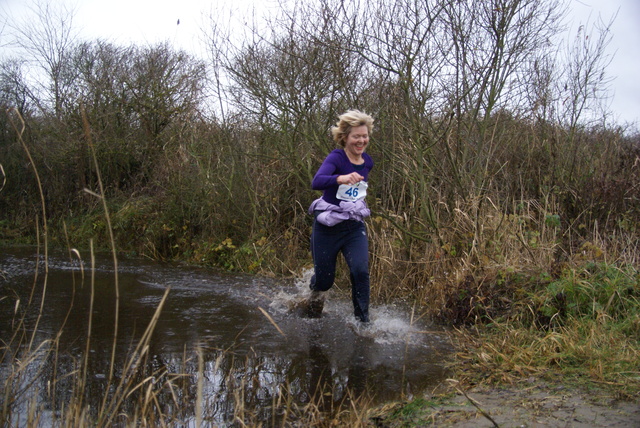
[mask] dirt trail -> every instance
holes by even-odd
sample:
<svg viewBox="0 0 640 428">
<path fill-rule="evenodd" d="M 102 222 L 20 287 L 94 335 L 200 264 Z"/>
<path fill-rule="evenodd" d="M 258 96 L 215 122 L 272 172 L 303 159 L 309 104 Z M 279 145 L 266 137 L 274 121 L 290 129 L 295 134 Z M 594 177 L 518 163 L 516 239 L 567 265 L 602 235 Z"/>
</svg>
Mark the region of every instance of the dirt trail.
<svg viewBox="0 0 640 428">
<path fill-rule="evenodd" d="M 462 393 L 458 391 L 455 397 L 443 405 L 434 407 L 430 426 L 467 428 L 500 427 L 620 427 L 629 428 L 640 427 L 640 400 L 636 397 L 635 401 L 624 401 L 614 398 L 612 394 L 604 392 L 586 393 L 561 387 L 557 387 L 540 384 L 536 384 L 528 387 L 511 389 L 507 388 L 492 389 L 478 388 Z M 471 400 L 475 400 L 477 407 L 473 405 Z"/>
</svg>

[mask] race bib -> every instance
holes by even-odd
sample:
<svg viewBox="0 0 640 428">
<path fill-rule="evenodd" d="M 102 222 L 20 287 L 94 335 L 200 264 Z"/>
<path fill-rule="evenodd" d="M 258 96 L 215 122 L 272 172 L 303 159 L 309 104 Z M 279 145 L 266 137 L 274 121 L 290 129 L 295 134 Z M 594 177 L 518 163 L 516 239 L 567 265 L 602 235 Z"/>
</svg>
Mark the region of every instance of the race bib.
<svg viewBox="0 0 640 428">
<path fill-rule="evenodd" d="M 368 186 L 365 181 L 361 181 L 356 184 L 352 185 L 346 185 L 344 184 L 339 186 L 336 196 L 338 200 L 349 201 L 354 202 L 365 198 L 367 194 L 366 190 Z"/>
</svg>

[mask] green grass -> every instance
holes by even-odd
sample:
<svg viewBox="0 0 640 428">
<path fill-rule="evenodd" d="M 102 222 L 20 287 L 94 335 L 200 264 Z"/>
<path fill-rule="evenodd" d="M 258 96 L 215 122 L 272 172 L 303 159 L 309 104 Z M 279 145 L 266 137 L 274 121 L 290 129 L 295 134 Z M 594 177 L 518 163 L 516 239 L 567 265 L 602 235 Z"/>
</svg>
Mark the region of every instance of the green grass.
<svg viewBox="0 0 640 428">
<path fill-rule="evenodd" d="M 511 383 L 530 376 L 553 379 L 561 378 L 585 385 L 595 383 L 604 388 L 615 388 L 620 395 L 636 396 L 640 391 L 640 285 L 637 268 L 629 266 L 621 267 L 605 263 L 587 262 L 580 266 L 565 270 L 559 278 L 549 284 L 533 290 L 530 296 L 516 303 L 510 314 L 485 325 L 475 325 L 473 329 L 460 330 L 459 343 L 460 352 L 454 368 L 458 375 L 473 383 Z"/>
</svg>

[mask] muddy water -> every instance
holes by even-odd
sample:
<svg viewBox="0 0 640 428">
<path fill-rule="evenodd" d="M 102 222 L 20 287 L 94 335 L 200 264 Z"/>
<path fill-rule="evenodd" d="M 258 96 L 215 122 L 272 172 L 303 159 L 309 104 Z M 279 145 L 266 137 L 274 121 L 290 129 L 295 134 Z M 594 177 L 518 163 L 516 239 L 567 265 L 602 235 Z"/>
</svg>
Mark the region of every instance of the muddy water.
<svg viewBox="0 0 640 428">
<path fill-rule="evenodd" d="M 118 272 L 120 299 L 114 373 L 121 373 L 129 355 L 143 334 L 168 287 L 169 293 L 150 343 L 147 363 L 149 375 L 167 377 L 166 373 L 191 374 L 174 381 L 182 390 L 163 395 L 167 402 L 158 404 L 167 412 L 186 422 L 194 419 L 198 366 L 198 348 L 202 359 L 204 411 L 205 420 L 222 425 L 231 421 L 239 406 L 254 413 L 259 420 L 273 420 L 274 398 L 285 391 L 297 406 L 313 400 L 317 385 L 329 386 L 323 402 L 330 406 L 345 400 L 348 389 L 355 398 L 365 393 L 378 403 L 419 394 L 435 386 L 445 377 L 443 365 L 449 351 L 446 335 L 432 326 L 412 321 L 410 309 L 372 304 L 370 325 L 364 327 L 353 319 L 350 300 L 340 292 L 330 292 L 322 319 L 303 319 L 289 309 L 306 295 L 309 271 L 292 281 L 287 281 L 217 273 L 211 270 L 154 263 L 144 260 L 120 260 Z M 107 384 L 114 338 L 115 312 L 115 272 L 109 255 L 98 257 L 92 272 L 89 254 L 80 261 L 65 254 L 50 255 L 45 282 L 44 263 L 40 258 L 37 276 L 34 249 L 0 249 L 0 339 L 8 344 L 17 314 L 26 313 L 26 325 L 33 330 L 45 285 L 44 311 L 37 325 L 36 344 L 51 339 L 61 332 L 56 358 L 47 357 L 40 361 L 41 377 L 32 387 L 36 391 L 48 390 L 52 377 L 60 390 L 56 395 L 38 393 L 45 407 L 54 413 L 74 385 L 63 385 L 84 357 L 93 292 L 93 312 L 88 359 L 87 402 L 97 408 L 105 393 L 113 388 Z M 233 394 L 239 387 L 243 392 L 241 398 Z M 33 289 L 32 305 L 27 305 Z"/>
</svg>

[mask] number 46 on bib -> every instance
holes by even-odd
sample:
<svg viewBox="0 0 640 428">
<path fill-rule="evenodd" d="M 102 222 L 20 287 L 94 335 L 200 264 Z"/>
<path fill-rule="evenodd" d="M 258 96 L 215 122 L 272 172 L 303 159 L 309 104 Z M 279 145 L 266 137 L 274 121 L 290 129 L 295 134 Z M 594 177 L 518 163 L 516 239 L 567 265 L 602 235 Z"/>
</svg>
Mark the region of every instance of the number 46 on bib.
<svg viewBox="0 0 640 428">
<path fill-rule="evenodd" d="M 339 200 L 348 201 L 354 202 L 365 198 L 367 193 L 368 182 L 362 181 L 352 185 L 348 185 L 344 184 L 339 186 L 336 196 Z"/>
</svg>

